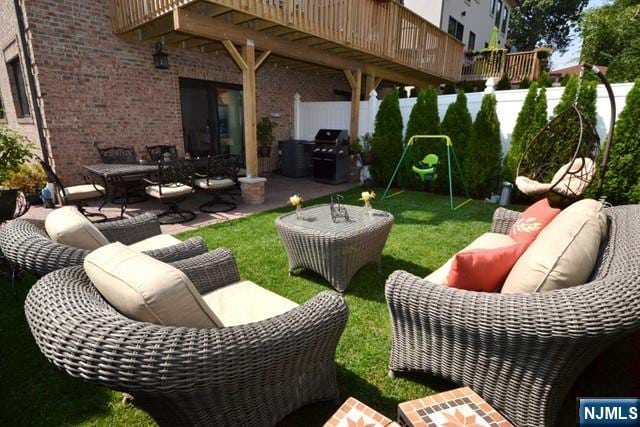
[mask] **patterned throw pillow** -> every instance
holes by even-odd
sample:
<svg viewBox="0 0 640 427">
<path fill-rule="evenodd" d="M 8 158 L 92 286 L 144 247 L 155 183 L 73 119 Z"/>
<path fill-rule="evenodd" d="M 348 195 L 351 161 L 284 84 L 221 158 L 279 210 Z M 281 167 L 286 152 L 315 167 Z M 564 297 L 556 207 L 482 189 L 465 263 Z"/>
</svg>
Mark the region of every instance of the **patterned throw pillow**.
<svg viewBox="0 0 640 427">
<path fill-rule="evenodd" d="M 542 229 L 548 224 L 559 214 L 561 210 L 550 206 L 548 199 L 545 198 L 537 202 L 525 210 L 514 224 L 509 231 L 509 235 L 517 242 L 530 244 L 534 241 Z"/>
</svg>

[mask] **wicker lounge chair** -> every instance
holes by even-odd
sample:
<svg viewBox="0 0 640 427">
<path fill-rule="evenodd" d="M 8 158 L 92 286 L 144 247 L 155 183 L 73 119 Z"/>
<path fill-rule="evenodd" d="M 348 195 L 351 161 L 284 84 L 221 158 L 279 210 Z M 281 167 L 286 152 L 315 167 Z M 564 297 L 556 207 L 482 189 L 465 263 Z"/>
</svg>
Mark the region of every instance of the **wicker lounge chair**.
<svg viewBox="0 0 640 427">
<path fill-rule="evenodd" d="M 386 296 L 392 319 L 393 341 L 390 359 L 390 374 L 413 371 L 430 373 L 470 387 L 515 424 L 523 426 L 552 426 L 567 393 L 585 367 L 613 343 L 640 329 L 640 244 L 640 205 L 608 208 L 609 236 L 602 246 L 601 254 L 590 282 L 573 288 L 534 294 L 504 294 L 469 292 L 431 283 L 404 271 L 396 271 L 387 279 Z M 518 213 L 499 208 L 494 215 L 492 232 L 506 233 L 518 217 Z"/>
<path fill-rule="evenodd" d="M 162 326 L 130 320 L 117 311 L 103 299 L 84 272 L 83 267 L 79 266 L 56 271 L 44 277 L 31 288 L 25 304 L 26 317 L 38 345 L 49 361 L 72 376 L 130 394 L 138 406 L 148 412 L 160 425 L 263 426 L 273 425 L 298 408 L 314 401 L 337 399 L 338 395 L 335 365 L 336 346 L 347 321 L 348 312 L 344 300 L 336 292 L 324 292 L 286 313 L 263 321 L 234 327 L 203 329 Z M 196 258 L 175 262 L 173 266 L 183 271 L 201 294 L 238 281 L 240 276 L 233 256 L 227 249 L 219 249 Z"/>
<path fill-rule="evenodd" d="M 40 276 L 61 268 L 82 264 L 83 260 L 90 251 L 57 243 L 50 239 L 46 232 L 42 221 L 16 219 L 5 224 L 0 230 L 0 249 L 13 268 L 18 268 Z M 118 241 L 124 244 L 132 244 L 162 233 L 156 216 L 150 213 L 146 213 L 130 219 L 94 224 L 110 242 Z M 162 261 L 169 262 L 201 254 L 207 251 L 206 243 L 199 237 L 195 237 L 176 245 L 150 251 L 146 253 Z"/>
</svg>

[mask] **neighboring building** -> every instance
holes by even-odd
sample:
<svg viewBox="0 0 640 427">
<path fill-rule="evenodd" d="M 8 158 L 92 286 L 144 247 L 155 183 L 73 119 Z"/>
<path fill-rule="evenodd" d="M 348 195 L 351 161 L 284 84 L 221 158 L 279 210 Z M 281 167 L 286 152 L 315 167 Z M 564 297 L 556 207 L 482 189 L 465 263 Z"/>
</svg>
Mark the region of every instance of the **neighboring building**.
<svg viewBox="0 0 640 427">
<path fill-rule="evenodd" d="M 48 0 L 4 0 L 0 8 L 0 43 L 4 64 L 0 68 L 0 96 L 6 112 L 2 120 L 42 147 L 44 155 L 68 185 L 81 180 L 82 165 L 99 162 L 94 144 L 105 146 L 134 146 L 139 154 L 145 152 L 145 145 L 172 144 L 193 155 L 244 153 L 248 175 L 257 175 L 256 120 L 269 115 L 277 124 L 276 139 L 289 138 L 293 124 L 293 102 L 296 92 L 306 101 L 331 101 L 352 94 L 351 133 L 358 133 L 359 99 L 379 85 L 402 84 L 420 86 L 460 80 L 464 45 L 410 13 L 398 3 L 367 0 L 360 5 L 362 15 L 346 9 L 347 2 L 329 5 L 321 0 L 293 0 L 242 2 L 234 0 Z M 156 42 L 169 56 L 169 69 L 157 69 L 151 56 Z"/>
<path fill-rule="evenodd" d="M 452 35 L 465 44 L 466 50 L 477 51 L 487 47 L 492 35 L 494 26 L 498 28 L 499 47 L 507 47 L 509 25 L 512 11 L 516 4 L 516 0 L 404 0 L 404 5 L 430 22 Z"/>
<path fill-rule="evenodd" d="M 577 64 L 573 65 L 560 68 L 551 71 L 549 74 L 550 77 L 554 83 L 559 83 L 565 76 L 570 75 L 579 75 L 581 71 L 581 64 Z M 597 66 L 597 68 L 605 74 L 609 71 L 607 66 Z"/>
</svg>

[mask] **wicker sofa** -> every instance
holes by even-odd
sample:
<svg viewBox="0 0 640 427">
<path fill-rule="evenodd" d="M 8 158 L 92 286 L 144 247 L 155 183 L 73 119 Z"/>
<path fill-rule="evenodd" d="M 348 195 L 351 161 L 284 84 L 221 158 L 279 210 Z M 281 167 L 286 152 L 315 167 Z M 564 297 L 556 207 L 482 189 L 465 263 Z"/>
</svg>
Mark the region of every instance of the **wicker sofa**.
<svg viewBox="0 0 640 427">
<path fill-rule="evenodd" d="M 160 425 L 265 426 L 273 425 L 296 409 L 311 402 L 338 398 L 335 364 L 335 350 L 347 320 L 348 312 L 344 300 L 336 292 L 324 292 L 284 314 L 265 320 L 240 326 L 205 329 L 161 326 L 132 320 L 122 315 L 106 302 L 87 277 L 82 265 L 55 271 L 40 279 L 29 292 L 25 305 L 26 317 L 38 345 L 49 361 L 72 376 L 130 394 L 137 405 L 148 412 Z M 240 280 L 233 254 L 225 248 L 172 264 L 192 281 L 201 295 Z"/>
<path fill-rule="evenodd" d="M 553 426 L 566 394 L 585 367 L 612 344 L 640 329 L 640 205 L 607 208 L 609 227 L 608 240 L 602 244 L 599 258 L 589 283 L 567 289 L 531 294 L 509 294 L 470 292 L 431 283 L 404 271 L 396 271 L 387 280 L 385 293 L 392 319 L 393 339 L 389 365 L 391 374 L 414 371 L 430 373 L 470 387 L 518 426 Z M 494 214 L 492 232 L 507 233 L 519 213 L 500 208 Z"/>
<path fill-rule="evenodd" d="M 0 249 L 11 265 L 36 275 L 41 276 L 61 268 L 82 264 L 83 260 L 90 251 L 57 243 L 50 239 L 45 230 L 43 221 L 17 219 L 4 224 L 0 230 Z M 161 234 L 160 225 L 156 216 L 150 212 L 135 217 L 122 220 L 94 224 L 107 239 L 111 242 L 119 241 L 128 245 Z M 176 245 L 145 252 L 162 261 L 169 262 L 198 255 L 208 251 L 205 242 L 199 237 L 195 237 Z"/>
</svg>

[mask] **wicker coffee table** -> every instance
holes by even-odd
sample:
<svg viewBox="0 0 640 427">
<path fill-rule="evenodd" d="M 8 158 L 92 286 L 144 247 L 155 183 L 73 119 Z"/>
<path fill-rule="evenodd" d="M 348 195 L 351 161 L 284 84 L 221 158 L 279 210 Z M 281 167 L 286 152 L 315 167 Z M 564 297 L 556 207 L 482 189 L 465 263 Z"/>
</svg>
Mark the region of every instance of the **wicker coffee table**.
<svg viewBox="0 0 640 427">
<path fill-rule="evenodd" d="M 350 218 L 349 222 L 341 221 L 334 223 L 331 218 L 329 204 L 322 204 L 303 209 L 303 220 L 297 220 L 295 211 L 278 217 L 275 222 L 289 259 L 289 273 L 297 268 L 304 268 L 314 271 L 327 279 L 336 290 L 344 292 L 355 273 L 366 264 L 376 264 L 380 266 L 382 250 L 391 229 L 394 219 L 390 213 L 373 209 L 369 217 L 365 215 L 363 207 L 345 205 Z"/>
</svg>

